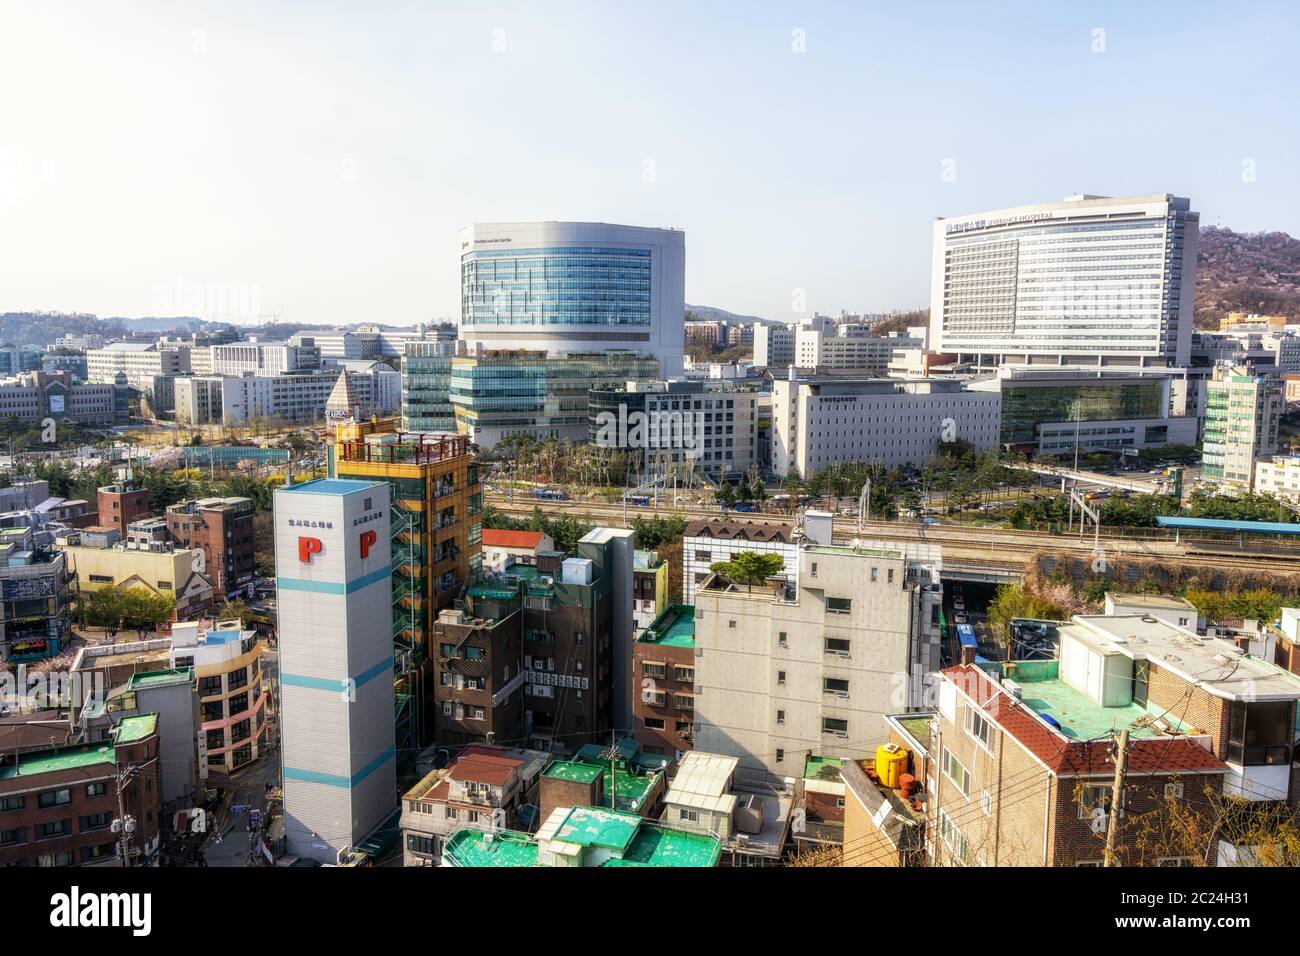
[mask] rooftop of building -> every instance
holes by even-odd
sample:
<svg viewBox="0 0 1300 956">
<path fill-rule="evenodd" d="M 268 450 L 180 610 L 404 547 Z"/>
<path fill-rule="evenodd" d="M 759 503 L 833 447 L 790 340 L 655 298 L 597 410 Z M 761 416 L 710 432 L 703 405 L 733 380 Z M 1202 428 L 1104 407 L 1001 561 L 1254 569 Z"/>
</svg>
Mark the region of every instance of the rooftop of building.
<svg viewBox="0 0 1300 956">
<path fill-rule="evenodd" d="M 803 774 L 803 780 L 818 780 L 832 782 L 838 782 L 842 781 L 841 770 L 843 762 L 841 758 L 825 757 L 810 754 L 806 757 Z"/>
<path fill-rule="evenodd" d="M 680 760 L 677 772 L 665 797 L 665 802 L 677 806 L 730 814 L 738 801 L 738 796 L 731 792 L 735 771 L 739 762 L 738 758 L 690 750 Z"/>
<path fill-rule="evenodd" d="M 748 520 L 731 520 L 703 519 L 689 522 L 684 530 L 684 537 L 704 537 L 753 541 L 772 541 L 785 543 L 790 541 L 791 529 L 787 526 L 765 522 Z"/>
<path fill-rule="evenodd" d="M 1195 610 L 1195 606 L 1184 597 L 1128 592 L 1107 592 L 1105 597 L 1117 604 L 1130 605 L 1172 610 Z"/>
<path fill-rule="evenodd" d="M 634 552 L 634 570 L 639 571 L 647 571 L 656 570 L 664 565 L 655 551 L 641 550 L 637 548 Z"/>
<path fill-rule="evenodd" d="M 114 737 L 116 743 L 121 744 L 137 742 L 155 734 L 158 726 L 158 715 L 153 713 L 124 718 L 115 728 Z"/>
<path fill-rule="evenodd" d="M 36 776 L 56 772 L 93 767 L 102 764 L 115 765 L 115 756 L 112 744 L 74 745 L 49 749 L 19 756 L 16 763 L 0 766 L 0 781 Z"/>
<path fill-rule="evenodd" d="M 968 696 L 986 717 L 1014 739 L 1050 772 L 1064 776 L 1114 776 L 1111 730 L 1116 724 L 1102 712 L 1109 711 L 1080 694 L 1070 697 L 1056 688 L 1029 683 L 1023 688 L 1023 701 L 1002 685 L 1000 676 L 973 665 L 960 665 L 942 670 L 943 677 Z M 1174 734 L 1164 735 L 1149 733 L 1150 723 L 1131 729 L 1131 739 L 1127 762 L 1129 773 L 1223 773 L 1227 768 L 1197 737 Z M 1057 662 L 1017 662 L 1013 680 L 1024 685 L 1027 665 L 1045 665 Z M 1152 722 L 1157 715 L 1143 710 L 1138 714 L 1123 708 L 1134 719 L 1145 714 Z M 1041 705 L 1059 726 L 1053 726 L 1040 714 Z M 1044 667 L 1045 682 L 1056 681 Z M 1098 731 L 1092 738 L 1081 735 L 1090 730 Z M 1058 716 L 1067 717 L 1063 725 Z"/>
<path fill-rule="evenodd" d="M 172 668 L 154 671 L 138 672 L 131 675 L 127 682 L 128 689 L 134 691 L 178 684 L 189 684 L 193 682 L 193 668 Z"/>
<path fill-rule="evenodd" d="M 907 713 L 909 714 L 887 715 L 886 720 L 895 725 L 906 735 L 910 737 L 927 752 L 929 751 L 931 735 L 931 715 L 927 713 Z"/>
<path fill-rule="evenodd" d="M 530 549 L 536 549 L 546 536 L 544 532 L 536 531 L 495 529 L 483 528 L 482 533 L 482 547 Z"/>
<path fill-rule="evenodd" d="M 456 831 L 448 837 L 442 853 L 459 867 L 530 867 L 538 865 L 540 848 L 569 857 L 580 857 L 587 849 L 612 853 L 600 866 L 709 867 L 716 865 L 722 845 L 713 837 L 666 827 L 634 815 L 593 807 L 557 807 L 542 825 L 536 836 L 508 831 L 489 832 L 465 829 Z"/>
<path fill-rule="evenodd" d="M 878 549 L 849 545 L 817 544 L 807 544 L 804 549 L 811 554 L 839 555 L 850 557 L 868 557 L 889 558 L 902 560 L 904 556 L 901 551 L 886 549 Z"/>
<path fill-rule="evenodd" d="M 666 608 L 636 637 L 639 643 L 670 647 L 691 648 L 695 647 L 695 610 L 693 605 L 673 604 Z"/>
<path fill-rule="evenodd" d="M 641 767 L 635 759 L 637 752 L 616 746 L 613 750 L 597 746 L 581 749 L 569 760 L 554 760 L 542 775 L 548 778 L 589 785 L 604 777 L 604 785 L 607 791 L 612 761 L 614 771 L 615 809 L 635 813 L 643 809 L 648 795 L 654 788 L 662 773 L 658 769 Z"/>
<path fill-rule="evenodd" d="M 278 488 L 276 494 L 310 494 L 340 496 L 371 490 L 384 486 L 383 482 L 349 479 L 331 479 L 323 478 Z"/>
<path fill-rule="evenodd" d="M 1231 642 L 1215 638 L 1201 637 L 1193 632 L 1148 615 L 1076 615 L 1071 624 L 1061 628 L 1062 639 L 1074 637 L 1102 654 L 1119 653 L 1136 660 L 1148 660 L 1218 697 L 1231 700 L 1300 699 L 1300 678 L 1269 661 L 1251 657 Z"/>
</svg>

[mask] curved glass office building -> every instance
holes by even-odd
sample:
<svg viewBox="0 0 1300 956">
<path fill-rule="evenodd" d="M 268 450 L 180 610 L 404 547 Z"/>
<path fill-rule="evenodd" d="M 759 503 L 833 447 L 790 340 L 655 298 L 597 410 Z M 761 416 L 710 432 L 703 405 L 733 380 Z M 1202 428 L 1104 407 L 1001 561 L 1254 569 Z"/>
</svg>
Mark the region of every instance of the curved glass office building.
<svg viewBox="0 0 1300 956">
<path fill-rule="evenodd" d="M 655 379 L 682 375 L 684 344 L 684 235 L 681 231 L 600 223 L 537 222 L 472 225 L 461 232 L 462 314 L 460 332 L 466 349 L 454 365 L 451 394 L 458 426 L 485 450 L 512 432 L 584 441 L 587 435 L 586 394 L 592 387 L 633 378 Z"/>
</svg>

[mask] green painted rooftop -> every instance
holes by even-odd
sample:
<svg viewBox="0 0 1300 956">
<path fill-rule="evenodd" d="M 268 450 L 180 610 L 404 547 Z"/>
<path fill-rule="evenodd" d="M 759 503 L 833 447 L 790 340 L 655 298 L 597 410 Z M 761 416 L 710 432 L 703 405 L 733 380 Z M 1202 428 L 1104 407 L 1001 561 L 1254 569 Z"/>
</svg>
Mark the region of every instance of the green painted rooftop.
<svg viewBox="0 0 1300 956">
<path fill-rule="evenodd" d="M 1059 679 L 1059 661 L 1016 662 L 1009 676 L 1021 686 L 1023 704 L 1037 714 L 1049 716 L 1059 724 L 1062 733 L 1070 739 L 1091 740 L 1127 726 L 1133 738 L 1155 738 L 1163 735 L 1150 726 L 1150 721 L 1137 725 L 1138 718 L 1163 716 L 1168 724 L 1181 726 L 1172 713 L 1165 713 L 1164 709 L 1150 709 L 1138 704 L 1119 706 L 1103 706 Z"/>
<path fill-rule="evenodd" d="M 505 831 L 496 832 L 489 841 L 485 832 L 472 829 L 461 829 L 450 835 L 443 848 L 444 855 L 449 855 L 456 864 L 463 867 L 533 867 L 537 865 L 538 847 L 534 839 L 528 835 Z"/>
<path fill-rule="evenodd" d="M 695 646 L 694 605 L 670 605 L 638 636 L 638 642 L 662 646 L 690 648 Z"/>
<path fill-rule="evenodd" d="M 95 746 L 62 747 L 19 756 L 17 765 L 0 766 L 0 781 L 23 777 L 32 777 L 47 773 L 91 767 L 101 764 L 115 766 L 114 748 L 106 743 Z"/>
<path fill-rule="evenodd" d="M 721 843 L 708 835 L 673 829 L 647 821 L 637 816 L 594 807 L 575 807 L 570 810 L 554 839 L 588 848 L 595 847 L 616 854 L 599 865 L 605 866 L 692 867 L 715 867 L 721 851 Z M 493 834 L 471 829 L 462 829 L 450 835 L 442 852 L 456 865 L 464 867 L 538 867 L 538 846 L 535 836 L 508 831 L 499 831 Z"/>
<path fill-rule="evenodd" d="M 600 777 L 604 772 L 601 767 L 594 765 L 569 761 L 554 761 L 546 770 L 543 775 L 548 778 L 590 784 Z"/>
<path fill-rule="evenodd" d="M 715 867 L 721 851 L 720 841 L 706 835 L 644 823 L 621 859 L 608 861 L 605 866 L 696 867 Z"/>
<path fill-rule="evenodd" d="M 575 844 L 585 847 L 597 847 L 613 850 L 621 853 L 629 846 L 641 823 L 640 817 L 603 808 L 585 807 L 573 807 L 555 836 L 556 840 Z"/>
<path fill-rule="evenodd" d="M 930 745 L 930 715 L 922 714 L 915 716 L 895 717 L 894 720 L 916 739 L 919 743 L 928 749 Z"/>
<path fill-rule="evenodd" d="M 809 755 L 806 760 L 804 769 L 803 778 L 809 780 L 842 781 L 841 771 L 842 763 L 841 758 L 832 758 Z"/>
<path fill-rule="evenodd" d="M 143 739 L 157 732 L 157 713 L 124 718 L 117 726 L 115 740 L 119 743 L 129 743 Z"/>
<path fill-rule="evenodd" d="M 128 681 L 128 688 L 132 690 L 145 689 L 152 687 L 163 686 L 183 682 L 191 682 L 193 678 L 193 668 L 178 668 L 174 669 L 133 673 Z"/>
</svg>

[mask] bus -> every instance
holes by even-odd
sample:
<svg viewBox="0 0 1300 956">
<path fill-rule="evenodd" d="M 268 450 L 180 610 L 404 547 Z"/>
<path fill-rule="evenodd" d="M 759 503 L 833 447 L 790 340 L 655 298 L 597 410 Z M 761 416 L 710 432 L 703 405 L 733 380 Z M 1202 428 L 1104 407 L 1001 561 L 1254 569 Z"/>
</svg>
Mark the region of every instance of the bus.
<svg viewBox="0 0 1300 956">
<path fill-rule="evenodd" d="M 969 623 L 961 623 L 956 626 L 958 641 L 961 646 L 967 646 L 977 648 L 978 644 L 974 629 Z"/>
<path fill-rule="evenodd" d="M 625 494 L 624 498 L 625 502 L 636 507 L 649 507 L 652 499 L 649 495 L 641 495 Z"/>
</svg>

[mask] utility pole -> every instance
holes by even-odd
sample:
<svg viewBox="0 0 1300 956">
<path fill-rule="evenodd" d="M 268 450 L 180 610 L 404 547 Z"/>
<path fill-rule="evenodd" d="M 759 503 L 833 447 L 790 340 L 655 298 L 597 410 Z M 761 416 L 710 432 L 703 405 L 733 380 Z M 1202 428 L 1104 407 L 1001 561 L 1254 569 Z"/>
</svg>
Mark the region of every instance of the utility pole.
<svg viewBox="0 0 1300 956">
<path fill-rule="evenodd" d="M 1126 727 L 1120 735 L 1116 752 L 1114 756 L 1115 770 L 1107 829 L 1104 856 L 1104 867 L 1116 867 L 1115 843 L 1118 827 L 1118 822 L 1122 807 L 1129 737 L 1129 732 Z"/>
</svg>

